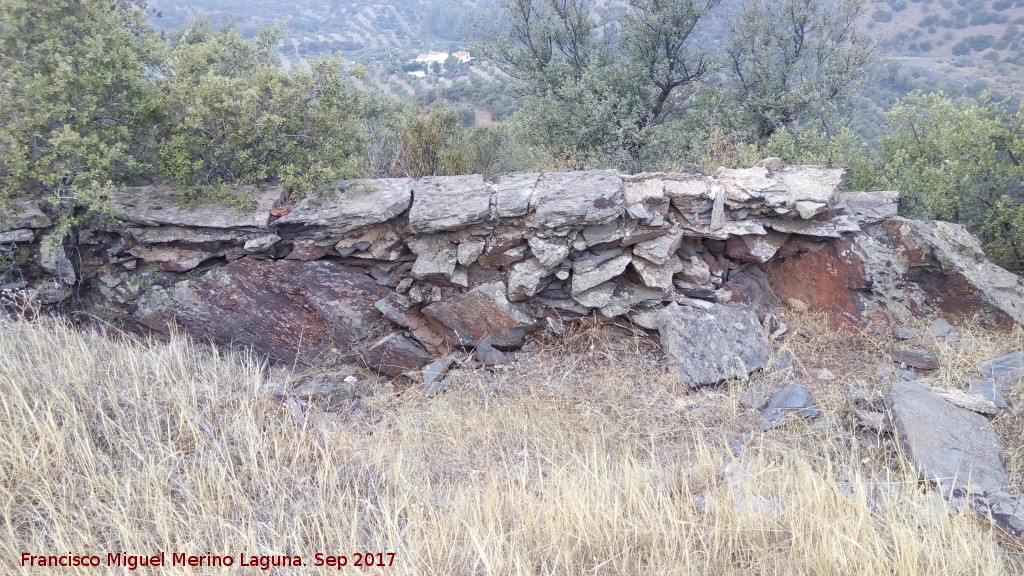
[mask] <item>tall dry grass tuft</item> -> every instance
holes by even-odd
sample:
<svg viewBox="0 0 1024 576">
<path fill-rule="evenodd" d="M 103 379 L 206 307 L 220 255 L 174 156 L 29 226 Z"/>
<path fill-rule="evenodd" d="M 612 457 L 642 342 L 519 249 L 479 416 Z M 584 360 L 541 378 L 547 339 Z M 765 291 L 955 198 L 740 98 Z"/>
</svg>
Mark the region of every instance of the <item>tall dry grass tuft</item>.
<svg viewBox="0 0 1024 576">
<path fill-rule="evenodd" d="M 826 409 L 831 426 L 798 422 L 785 429 L 762 432 L 753 424 L 757 415 L 737 398 L 755 382 L 689 392 L 664 370 L 649 342 L 598 328 L 575 331 L 565 342 L 549 342 L 510 368 L 474 373 L 444 395 L 426 399 L 417 388 L 383 387 L 356 412 L 308 414 L 302 427 L 267 391 L 263 366 L 252 357 L 214 350 L 175 336 L 169 342 L 111 341 L 55 322 L 0 321 L 0 572 L 14 574 L 65 573 L 20 566 L 20 554 L 152 554 L 162 551 L 236 556 L 235 568 L 162 568 L 160 574 L 240 574 L 265 572 L 238 566 L 237 555 L 301 555 L 308 567 L 267 570 L 272 574 L 335 572 L 311 567 L 316 553 L 394 552 L 394 566 L 359 570 L 383 574 L 718 574 L 873 575 L 1024 574 L 1019 558 L 997 546 L 990 531 L 967 514 L 946 513 L 903 460 L 865 469 L 861 455 L 882 455 L 883 445 L 864 444 Z M 103 567 L 66 573 L 118 574 L 125 569 Z"/>
</svg>

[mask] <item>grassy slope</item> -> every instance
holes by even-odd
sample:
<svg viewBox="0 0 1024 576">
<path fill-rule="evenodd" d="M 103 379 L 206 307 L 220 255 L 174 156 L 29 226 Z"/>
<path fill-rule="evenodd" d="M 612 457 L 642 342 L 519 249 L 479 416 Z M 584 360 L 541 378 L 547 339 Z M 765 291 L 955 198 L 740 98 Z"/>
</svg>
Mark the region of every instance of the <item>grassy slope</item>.
<svg viewBox="0 0 1024 576">
<path fill-rule="evenodd" d="M 196 554 L 301 554 L 311 563 L 314 553 L 396 552 L 395 566 L 366 572 L 394 574 L 744 574 L 871 575 L 1024 574 L 1021 553 L 997 546 L 997 533 L 968 515 L 940 513 L 941 503 L 920 484 L 889 439 L 855 433 L 838 392 L 850 383 L 874 386 L 874 368 L 887 365 L 888 338 L 827 333 L 819 316 L 791 316 L 789 336 L 776 347 L 798 357 L 791 372 L 766 372 L 753 381 L 691 392 L 665 371 L 651 342 L 606 328 L 584 327 L 493 374 L 467 372 L 462 384 L 438 397 L 425 399 L 418 388 L 365 380 L 371 392 L 357 412 L 310 413 L 301 427 L 268 392 L 265 371 L 249 357 L 218 354 L 175 337 L 168 344 L 112 341 L 49 323 L 0 322 L 0 573 L 39 574 L 16 564 L 20 553 L 186 552 Z M 815 391 L 826 418 L 769 432 L 756 428 L 756 412 L 738 402 L 742 394 L 798 377 Z M 957 344 L 920 342 L 943 350 L 946 367 L 938 379 L 952 384 L 975 360 L 1024 345 L 1024 334 L 970 331 Z M 1019 411 L 995 421 L 1010 441 L 1008 456 L 1018 490 L 1023 477 Z M 838 380 L 820 381 L 822 367 L 833 371 Z M 227 573 L 217 569 L 160 573 Z"/>
</svg>

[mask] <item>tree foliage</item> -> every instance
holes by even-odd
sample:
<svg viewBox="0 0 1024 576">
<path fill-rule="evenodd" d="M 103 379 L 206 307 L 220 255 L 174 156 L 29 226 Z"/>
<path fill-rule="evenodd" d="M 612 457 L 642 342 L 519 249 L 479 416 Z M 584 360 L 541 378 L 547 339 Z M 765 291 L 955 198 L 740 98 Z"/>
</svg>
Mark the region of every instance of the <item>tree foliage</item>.
<svg viewBox="0 0 1024 576">
<path fill-rule="evenodd" d="M 741 123 L 748 127 L 755 142 L 763 143 L 781 128 L 793 131 L 808 129 L 830 135 L 838 131 L 837 121 L 845 117 L 844 109 L 868 79 L 882 46 L 864 34 L 858 25 L 867 4 L 862 0 L 744 0 L 741 12 L 728 22 L 729 38 L 725 48 L 726 69 Z"/>
<path fill-rule="evenodd" d="M 151 146 L 150 129 L 157 117 L 159 96 L 149 77 L 152 69 L 160 61 L 161 43 L 145 24 L 143 6 L 134 0 L 76 0 L 58 1 L 0 0 L 0 195 L 31 195 L 83 202 L 112 186 L 128 183 L 144 172 L 144 160 Z"/>
<path fill-rule="evenodd" d="M 990 258 L 1005 266 L 1018 269 L 1024 268 L 1024 169 L 1021 164 L 1024 153 L 1024 107 L 1015 113 L 1007 111 L 1005 103 L 996 102 L 987 94 L 978 101 L 956 102 L 941 92 L 926 94 L 917 92 L 898 102 L 889 113 L 890 134 L 881 143 L 882 166 L 887 184 L 901 191 L 901 208 L 905 214 L 913 217 L 949 220 L 962 223 L 980 238 Z"/>
<path fill-rule="evenodd" d="M 358 119 L 359 97 L 342 72 L 340 57 L 311 60 L 308 68 L 297 67 L 289 72 L 282 69 L 273 50 L 281 36 L 280 29 L 265 29 L 251 42 L 229 27 L 215 29 L 204 23 L 195 23 L 175 38 L 161 83 L 166 99 L 167 121 L 162 124 L 159 148 L 161 173 L 171 181 L 188 186 L 215 187 L 223 184 L 276 182 L 282 184 L 300 196 L 335 178 L 353 175 L 362 160 L 364 149 Z"/>
<path fill-rule="evenodd" d="M 467 160 L 464 150 L 464 129 L 456 111 L 450 107 L 437 106 L 427 114 L 421 114 L 411 118 L 404 130 L 401 152 L 396 160 L 395 169 L 395 176 L 415 177 L 463 174 L 467 172 Z"/>
<path fill-rule="evenodd" d="M 476 48 L 513 78 L 525 99 L 523 110 L 525 122 L 535 127 L 537 136 L 554 155 L 569 152 L 580 166 L 597 163 L 621 165 L 628 170 L 639 171 L 651 163 L 648 144 L 652 132 L 686 103 L 677 94 L 712 72 L 712 57 L 692 40 L 698 23 L 720 0 L 630 0 L 623 14 L 600 19 L 589 0 L 501 0 L 504 28 L 489 26 Z"/>
</svg>

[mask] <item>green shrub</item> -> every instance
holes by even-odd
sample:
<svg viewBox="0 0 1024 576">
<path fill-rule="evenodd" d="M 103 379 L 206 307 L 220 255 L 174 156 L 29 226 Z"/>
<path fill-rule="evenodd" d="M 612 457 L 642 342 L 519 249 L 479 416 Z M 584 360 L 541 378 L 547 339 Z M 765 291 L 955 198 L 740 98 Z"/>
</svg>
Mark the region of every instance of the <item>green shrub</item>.
<svg viewBox="0 0 1024 576">
<path fill-rule="evenodd" d="M 342 73 L 340 57 L 310 60 L 309 68 L 297 67 L 289 73 L 280 67 L 273 48 L 281 37 L 281 29 L 264 29 L 256 39 L 248 41 L 231 28 L 216 29 L 199 22 L 174 39 L 166 73 L 161 83 L 165 94 L 167 121 L 163 123 L 157 143 L 161 173 L 166 180 L 200 190 L 231 184 L 277 183 L 289 187 L 296 196 L 307 194 L 331 180 L 354 175 L 365 151 L 359 130 L 357 94 Z"/>
<path fill-rule="evenodd" d="M 883 169 L 888 185 L 901 191 L 901 211 L 912 217 L 949 220 L 962 223 L 981 240 L 989 257 L 1001 265 L 1015 269 L 1024 268 L 1024 171 L 1017 160 L 1024 154 L 1024 107 L 1016 113 L 1008 112 L 1005 103 L 995 102 L 985 93 L 979 101 L 956 102 L 941 93 L 924 94 L 916 92 L 894 105 L 888 117 L 890 133 L 881 143 Z"/>
</svg>

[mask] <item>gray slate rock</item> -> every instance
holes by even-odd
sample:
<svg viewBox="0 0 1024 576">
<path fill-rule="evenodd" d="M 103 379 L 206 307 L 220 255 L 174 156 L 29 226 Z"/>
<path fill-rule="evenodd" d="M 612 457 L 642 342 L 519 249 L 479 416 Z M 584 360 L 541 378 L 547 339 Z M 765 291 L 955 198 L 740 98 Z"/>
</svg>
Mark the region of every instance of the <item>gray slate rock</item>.
<svg viewBox="0 0 1024 576">
<path fill-rule="evenodd" d="M 873 191 L 871 192 L 849 192 L 841 193 L 840 196 L 848 208 L 861 223 L 872 223 L 897 216 L 899 201 L 899 191 Z"/>
<path fill-rule="evenodd" d="M 618 249 L 618 255 L 605 259 L 603 254 L 591 259 L 581 259 L 576 261 L 573 266 L 573 274 L 571 284 L 571 293 L 576 294 L 580 293 L 621 275 L 632 259 L 632 255 L 628 253 L 622 253 Z M 601 263 L 594 264 L 595 260 Z"/>
<path fill-rule="evenodd" d="M 929 332 L 932 337 L 940 340 L 955 339 L 957 336 L 957 329 L 944 319 L 940 317 L 933 321 L 929 328 Z"/>
<path fill-rule="evenodd" d="M 992 379 L 999 383 L 1018 383 L 1024 376 L 1024 352 L 1016 351 L 994 359 L 979 363 L 978 368 L 986 378 Z"/>
<path fill-rule="evenodd" d="M 514 264 L 509 272 L 508 281 L 508 296 L 510 301 L 522 301 L 528 299 L 536 294 L 541 282 L 550 273 L 550 268 L 535 258 L 530 259 Z"/>
<path fill-rule="evenodd" d="M 506 354 L 490 345 L 487 341 L 483 341 L 475 348 L 475 355 L 478 361 L 481 365 L 486 367 L 506 364 L 509 360 Z"/>
<path fill-rule="evenodd" d="M 652 263 L 643 258 L 634 255 L 631 262 L 642 282 L 646 287 L 668 290 L 673 287 L 674 275 L 682 271 L 684 266 L 681 260 L 674 254 L 661 265 Z"/>
<path fill-rule="evenodd" d="M 33 229 L 17 229 L 0 233 L 0 244 L 19 243 L 31 242 L 35 239 L 35 235 Z"/>
<path fill-rule="evenodd" d="M 788 233 L 829 238 L 840 238 L 846 233 L 860 231 L 860 227 L 854 217 L 840 215 L 824 221 L 812 220 L 775 218 L 763 221 L 764 225 L 773 229 L 778 232 Z"/>
<path fill-rule="evenodd" d="M 424 384 L 429 386 L 441 378 L 446 373 L 453 363 L 456 358 L 452 354 L 426 364 L 421 371 L 421 377 Z"/>
<path fill-rule="evenodd" d="M 1003 455 L 999 440 L 988 419 L 981 415 L 953 405 L 917 383 L 909 382 L 898 382 L 893 385 L 887 400 L 897 438 L 911 456 L 922 477 L 935 482 L 948 489 L 962 489 L 972 494 L 998 490 L 1007 485 L 1009 480 L 1002 464 Z"/>
<path fill-rule="evenodd" d="M 905 326 L 899 326 L 894 329 L 894 337 L 899 340 L 910 340 L 916 338 L 920 335 L 920 331 L 914 328 Z"/>
<path fill-rule="evenodd" d="M 616 284 L 616 288 L 608 302 L 600 307 L 600 313 L 607 318 L 612 318 L 625 315 L 636 307 L 641 306 L 649 306 L 661 302 L 665 293 L 661 290 L 649 288 L 623 280 L 609 283 Z"/>
<path fill-rule="evenodd" d="M 627 236 L 628 230 L 617 222 L 612 223 L 588 226 L 581 231 L 581 235 L 588 246 L 590 246 L 620 240 Z"/>
<path fill-rule="evenodd" d="M 787 385 L 775 393 L 769 403 L 763 410 L 760 424 L 762 428 L 769 429 L 785 425 L 791 417 L 810 418 L 820 417 L 821 412 L 814 408 L 814 403 L 809 390 L 800 382 L 794 382 Z"/>
<path fill-rule="evenodd" d="M 971 392 L 982 395 L 994 405 L 997 409 L 1008 409 L 1009 407 L 995 381 L 991 379 L 986 379 L 982 380 L 971 380 L 969 383 L 969 388 Z"/>
<path fill-rule="evenodd" d="M 458 244 L 456 255 L 458 264 L 465 266 L 473 264 L 484 250 L 486 245 L 483 239 L 471 238 Z"/>
<path fill-rule="evenodd" d="M 412 187 L 415 180 L 408 178 L 344 181 L 339 181 L 334 184 L 339 190 L 334 193 L 337 198 L 325 197 L 321 198 L 307 197 L 299 202 L 290 213 L 278 219 L 275 224 L 279 226 L 303 226 L 323 228 L 334 234 L 343 234 L 361 227 L 382 223 L 408 210 L 412 200 Z"/>
<path fill-rule="evenodd" d="M 751 372 L 765 367 L 769 361 L 770 349 L 768 339 L 753 309 L 748 307 L 707 303 L 707 309 L 673 303 L 653 313 L 661 335 L 662 344 L 669 364 L 684 382 L 693 387 L 715 384 L 731 378 L 747 378 Z"/>
<path fill-rule="evenodd" d="M 679 247 L 683 234 L 681 230 L 673 230 L 665 235 L 655 239 L 635 244 L 633 248 L 633 254 L 642 257 L 651 262 L 658 265 L 664 265 Z"/>
<path fill-rule="evenodd" d="M 531 199 L 540 176 L 537 172 L 505 175 L 501 176 L 493 186 L 496 214 L 500 218 L 507 218 L 523 216 L 528 213 Z"/>
<path fill-rule="evenodd" d="M 990 515 L 995 524 L 1010 534 L 1017 537 L 1024 536 L 1024 495 L 1014 495 L 1001 491 L 986 494 L 982 497 L 974 499 L 976 508 L 983 516 Z"/>
<path fill-rule="evenodd" d="M 573 293 L 572 297 L 576 302 L 585 307 L 594 309 L 606 306 L 611 302 L 616 288 L 615 282 L 608 281 L 583 291 Z"/>
<path fill-rule="evenodd" d="M 251 253 L 256 253 L 264 251 L 270 248 L 282 239 L 277 234 L 266 234 L 247 240 L 243 246 L 244 250 Z"/>
<path fill-rule="evenodd" d="M 182 207 L 183 189 L 171 186 L 148 186 L 142 187 L 117 189 L 111 193 L 110 200 L 120 219 L 127 222 L 149 226 L 173 225 L 188 227 L 223 228 L 234 228 L 246 230 L 268 230 L 270 210 L 285 199 L 286 191 L 283 187 L 267 186 L 235 186 L 231 189 L 237 193 L 251 195 L 256 202 L 252 208 L 242 211 L 236 211 L 215 200 L 205 197 L 200 198 L 194 206 Z"/>
<path fill-rule="evenodd" d="M 548 239 L 532 236 L 528 238 L 529 249 L 533 254 L 544 266 L 551 267 L 558 265 L 568 257 L 569 251 L 569 247 L 564 238 Z"/>
<path fill-rule="evenodd" d="M 77 281 L 77 275 L 74 265 L 67 256 L 63 244 L 63 235 L 56 235 L 59 233 L 52 233 L 41 240 L 39 247 L 39 266 L 51 273 L 64 284 L 72 285 Z"/>
<path fill-rule="evenodd" d="M 414 238 L 409 241 L 409 247 L 417 257 L 410 274 L 415 278 L 430 280 L 450 280 L 456 267 L 457 259 L 457 247 L 452 244 L 449 237 L 439 234 L 432 234 Z"/>
<path fill-rule="evenodd" d="M 9 207 L 0 202 L 0 231 L 4 232 L 13 230 L 31 228 L 37 229 L 46 228 L 52 225 L 52 220 L 43 213 L 36 201 L 23 198 L 16 198 L 11 201 L 12 205 Z"/>
<path fill-rule="evenodd" d="M 485 221 L 490 216 L 491 189 L 481 175 L 464 175 L 460 176 L 438 176 L 421 178 L 413 185 L 413 201 L 409 216 L 410 228 L 417 233 L 427 233 L 454 230 Z"/>
<path fill-rule="evenodd" d="M 603 224 L 623 214 L 624 205 L 622 181 L 617 171 L 611 170 L 594 170 L 586 172 L 550 172 L 543 175 L 538 183 L 531 201 L 539 227 L 554 228 L 569 225 Z"/>
</svg>

